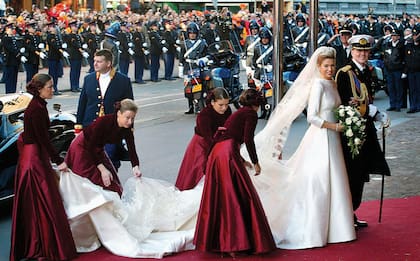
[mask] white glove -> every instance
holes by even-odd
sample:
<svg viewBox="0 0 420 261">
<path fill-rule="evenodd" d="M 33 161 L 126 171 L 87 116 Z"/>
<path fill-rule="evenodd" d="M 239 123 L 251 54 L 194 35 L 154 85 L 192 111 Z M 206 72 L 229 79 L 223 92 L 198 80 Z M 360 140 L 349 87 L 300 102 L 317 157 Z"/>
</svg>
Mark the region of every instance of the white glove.
<svg viewBox="0 0 420 261">
<path fill-rule="evenodd" d="M 177 43 L 179 45 L 181 42 L 178 38 L 176 41 L 176 45 Z"/>
<path fill-rule="evenodd" d="M 161 43 L 161 44 L 165 44 L 166 42 L 166 40 L 162 40 Z"/>
<path fill-rule="evenodd" d="M 67 43 L 63 43 L 62 46 L 63 49 L 66 49 L 67 47 Z"/>
<path fill-rule="evenodd" d="M 20 53 L 25 53 L 26 49 L 23 47 L 21 48 L 20 49 Z"/>
<path fill-rule="evenodd" d="M 115 43 L 118 47 L 120 45 L 120 41 L 115 41 Z"/>
<path fill-rule="evenodd" d="M 407 74 L 403 73 L 402 72 L 401 79 L 403 79 L 407 78 Z"/>
<path fill-rule="evenodd" d="M 131 42 L 129 42 L 128 45 L 129 47 L 133 47 L 135 45 Z"/>
<path fill-rule="evenodd" d="M 145 55 L 149 55 L 150 53 L 150 51 L 146 50 L 144 52 Z"/>
<path fill-rule="evenodd" d="M 176 51 L 179 52 L 181 52 L 181 47 L 177 46 L 179 47 L 176 47 Z"/>
<path fill-rule="evenodd" d="M 265 70 L 268 72 L 272 72 L 273 66 L 271 64 L 267 64 L 266 66 L 265 64 Z"/>
<path fill-rule="evenodd" d="M 377 121 L 381 122 L 382 126 L 385 127 L 389 127 L 390 123 L 390 120 L 387 114 L 383 112 L 378 112 L 375 117 L 374 120 Z"/>
<path fill-rule="evenodd" d="M 248 75 L 252 75 L 252 68 L 248 66 L 246 67 L 245 68 L 247 76 Z"/>
<path fill-rule="evenodd" d="M 209 60 L 207 57 L 203 57 L 199 59 L 198 59 L 196 63 L 197 65 L 201 66 L 205 66 Z"/>
<path fill-rule="evenodd" d="M 39 43 L 38 48 L 40 49 L 44 49 L 45 48 L 45 44 L 43 43 Z"/>
<path fill-rule="evenodd" d="M 62 54 L 64 58 L 68 58 L 70 56 L 68 52 L 64 51 L 63 52 Z"/>
<path fill-rule="evenodd" d="M 179 78 L 183 78 L 184 65 L 183 67 L 183 65 L 179 65 L 178 68 L 178 74 Z"/>
<path fill-rule="evenodd" d="M 88 58 L 89 56 L 90 55 L 86 52 L 82 52 L 82 56 L 85 58 Z"/>
<path fill-rule="evenodd" d="M 373 117 L 377 114 L 378 110 L 376 106 L 372 104 L 367 105 L 369 106 L 369 116 L 372 117 Z"/>
<path fill-rule="evenodd" d="M 46 58 L 46 54 L 44 52 L 40 52 L 39 55 L 41 59 L 45 59 Z"/>
<path fill-rule="evenodd" d="M 148 48 L 148 44 L 145 42 L 141 45 L 146 48 L 147 46 Z"/>
<path fill-rule="evenodd" d="M 216 37 L 215 40 L 216 42 L 220 41 L 220 37 Z"/>
<path fill-rule="evenodd" d="M 162 47 L 163 54 L 164 52 L 165 54 L 168 50 L 168 48 L 164 47 Z"/>
<path fill-rule="evenodd" d="M 134 55 L 136 53 L 130 48 L 129 47 L 128 52 L 130 55 Z"/>
<path fill-rule="evenodd" d="M 25 56 L 21 56 L 21 59 L 20 59 L 22 63 L 26 63 L 28 60 Z"/>
<path fill-rule="evenodd" d="M 84 49 L 87 49 L 88 47 L 88 45 L 86 43 L 82 45 L 83 50 Z"/>
</svg>

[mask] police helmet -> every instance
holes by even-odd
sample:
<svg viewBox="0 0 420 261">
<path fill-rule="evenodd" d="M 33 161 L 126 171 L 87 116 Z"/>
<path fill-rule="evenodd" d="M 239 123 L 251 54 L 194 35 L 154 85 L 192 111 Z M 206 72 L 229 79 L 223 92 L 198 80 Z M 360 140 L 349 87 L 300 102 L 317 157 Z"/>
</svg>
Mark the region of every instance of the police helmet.
<svg viewBox="0 0 420 261">
<path fill-rule="evenodd" d="M 258 31 L 259 27 L 259 24 L 254 20 L 252 20 L 249 25 L 249 28 L 252 29 L 257 29 Z"/>
<path fill-rule="evenodd" d="M 264 27 L 263 27 L 260 29 L 259 36 L 261 39 L 266 38 L 270 40 L 271 42 L 272 34 L 268 28 Z"/>
<path fill-rule="evenodd" d="M 187 27 L 187 33 L 191 33 L 198 34 L 199 32 L 199 26 L 194 22 L 190 22 Z"/>
<path fill-rule="evenodd" d="M 301 14 L 298 14 L 296 17 L 296 22 L 306 22 L 306 21 L 305 17 Z"/>
</svg>

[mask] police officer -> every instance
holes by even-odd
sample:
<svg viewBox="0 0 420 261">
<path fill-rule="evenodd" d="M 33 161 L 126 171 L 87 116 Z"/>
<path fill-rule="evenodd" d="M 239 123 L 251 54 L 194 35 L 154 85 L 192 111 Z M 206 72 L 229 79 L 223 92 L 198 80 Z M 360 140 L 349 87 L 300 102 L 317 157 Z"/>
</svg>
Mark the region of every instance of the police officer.
<svg viewBox="0 0 420 261">
<path fill-rule="evenodd" d="M 113 58 L 112 66 L 118 71 L 119 69 L 119 49 L 118 45 L 119 43 L 117 37 L 120 30 L 120 23 L 118 22 L 113 22 L 105 31 L 104 35 L 104 39 L 102 40 L 100 45 L 100 49 L 107 49 L 111 51 Z M 105 25 L 106 28 L 106 22 L 104 25 Z"/>
<path fill-rule="evenodd" d="M 260 43 L 256 46 L 254 50 L 253 61 L 253 67 L 255 71 L 254 77 L 257 81 L 256 82 L 257 87 L 262 88 L 262 84 L 260 80 L 264 74 L 272 72 L 273 68 L 272 63 L 273 65 L 273 46 L 271 41 L 272 37 L 271 31 L 265 27 L 261 27 L 259 34 L 259 38 L 261 39 Z M 262 114 L 258 118 L 262 119 L 267 117 L 267 111 L 265 108 L 265 104 L 261 104 L 261 110 Z"/>
<path fill-rule="evenodd" d="M 252 68 L 253 66 L 253 59 L 255 46 L 258 45 L 261 39 L 258 35 L 259 31 L 259 24 L 254 20 L 252 20 L 249 25 L 250 31 L 250 35 L 247 36 L 245 40 L 244 48 L 246 55 L 246 73 L 248 77 L 254 77 L 254 72 Z"/>
<path fill-rule="evenodd" d="M 128 76 L 129 66 L 131 58 L 131 57 L 134 53 L 133 49 L 132 36 L 127 26 L 127 22 L 123 21 L 121 21 L 120 26 L 121 24 L 121 29 L 119 33 L 118 34 L 117 38 L 119 42 L 119 53 L 120 51 L 119 60 L 119 68 L 120 72 Z"/>
<path fill-rule="evenodd" d="M 2 39 L 3 50 L 5 55 L 4 68 L 3 74 L 4 72 L 5 87 L 6 93 L 14 93 L 16 92 L 18 73 L 20 62 L 24 63 L 28 61 L 25 55 L 26 50 L 23 43 L 23 38 L 15 35 L 14 30 L 14 24 L 11 22 L 5 26 L 5 34 Z"/>
<path fill-rule="evenodd" d="M 403 85 L 402 80 L 404 65 L 404 43 L 400 39 L 400 33 L 395 27 L 391 34 L 391 41 L 388 42 L 384 53 L 384 63 L 386 71 L 387 86 L 389 93 L 390 106 L 386 111 L 395 111 L 399 112 L 403 104 Z"/>
<path fill-rule="evenodd" d="M 158 21 L 154 20 L 150 22 L 149 27 L 149 32 L 148 34 L 150 42 L 150 58 L 151 62 L 150 67 L 150 71 L 151 81 L 154 82 L 159 82 L 158 74 L 160 66 L 160 56 L 165 49 L 167 52 L 167 48 L 162 45 L 162 40 L 163 40 L 160 35 L 158 29 L 159 28 Z"/>
<path fill-rule="evenodd" d="M 165 67 L 165 72 L 164 76 L 165 80 L 171 81 L 176 79 L 172 77 L 173 73 L 176 51 L 177 43 L 176 45 L 177 34 L 174 29 L 174 26 L 172 20 L 166 19 L 163 22 L 165 30 L 162 34 L 162 38 L 164 42 L 163 46 L 166 47 L 167 51 L 163 54 L 163 56 Z"/>
<path fill-rule="evenodd" d="M 336 68 L 339 69 L 346 65 L 350 62 L 351 58 L 351 47 L 349 43 L 349 40 L 352 36 L 352 31 L 348 24 L 344 24 L 339 30 L 339 34 L 337 34 L 330 38 L 330 39 L 327 44 L 334 48 L 336 51 Z M 339 37 L 339 41 L 334 44 L 334 41 Z"/>
<path fill-rule="evenodd" d="M 69 53 L 64 49 L 67 48 L 67 44 L 63 43 L 55 24 L 53 20 L 47 24 L 48 28 L 47 39 L 48 61 L 48 66 L 49 70 L 48 73 L 52 76 L 54 84 L 54 95 L 61 95 L 61 92 L 58 91 L 58 80 L 60 72 L 60 66 L 62 66 L 60 59 L 64 58 L 69 58 Z"/>
<path fill-rule="evenodd" d="M 149 50 L 148 52 L 146 37 L 145 34 L 143 30 L 143 22 L 142 20 L 138 20 L 135 24 L 135 30 L 133 34 L 133 45 L 134 43 L 133 49 L 134 53 L 133 55 L 135 68 L 134 72 L 134 76 L 135 82 L 140 84 L 144 84 L 146 83 L 143 79 L 143 75 L 145 66 L 146 58 L 145 54 L 148 54 Z"/>
<path fill-rule="evenodd" d="M 303 54 L 306 55 L 307 53 L 307 46 L 309 34 L 309 28 L 306 24 L 306 20 L 304 16 L 302 14 L 298 14 L 296 17 L 296 26 L 292 28 L 292 35 L 294 43 L 295 44 L 299 47 Z"/>
<path fill-rule="evenodd" d="M 43 43 L 41 37 L 36 33 L 37 23 L 36 21 L 31 21 L 26 24 L 27 33 L 24 37 L 24 46 L 26 50 L 27 56 L 28 61 L 24 65 L 26 73 L 26 82 L 28 83 L 32 79 L 34 75 L 38 73 L 39 69 L 40 58 L 45 60 L 47 56 L 45 52 L 45 43 Z"/>
<path fill-rule="evenodd" d="M 413 113 L 420 112 L 420 59 L 420 40 L 419 33 L 416 28 L 412 29 L 405 29 L 410 30 L 412 35 L 411 39 L 406 41 L 404 50 L 405 54 L 404 56 L 405 60 L 405 66 L 404 73 L 407 74 L 409 91 L 409 101 L 410 107 L 407 113 Z"/>
<path fill-rule="evenodd" d="M 88 58 L 89 54 L 84 50 L 82 48 L 83 43 L 82 38 L 78 33 L 78 21 L 75 20 L 69 23 L 70 29 L 71 27 L 71 32 L 64 37 L 65 42 L 67 43 L 67 47 L 66 51 L 69 53 L 70 71 L 70 86 L 72 92 L 80 92 L 80 88 L 79 84 L 81 71 L 82 62 L 82 58 Z"/>
<path fill-rule="evenodd" d="M 192 69 L 197 68 L 200 64 L 200 62 L 202 66 L 208 62 L 207 53 L 207 44 L 204 39 L 198 39 L 199 31 L 199 27 L 195 22 L 190 22 L 187 27 L 187 38 L 182 46 L 181 45 L 180 63 L 183 67 L 183 75 L 187 75 Z M 185 94 L 185 95 L 188 100 L 188 109 L 184 114 L 194 114 L 194 106 L 192 94 L 191 95 Z"/>
<path fill-rule="evenodd" d="M 95 53 L 99 48 L 101 40 L 101 36 L 99 33 L 98 34 L 96 21 L 93 20 L 89 22 L 89 28 L 83 35 L 84 39 L 84 43 L 81 47 L 87 47 L 82 49 L 84 49 L 88 52 L 89 56 L 87 59 L 90 67 L 88 73 L 90 73 L 94 71 L 94 55 Z"/>
</svg>

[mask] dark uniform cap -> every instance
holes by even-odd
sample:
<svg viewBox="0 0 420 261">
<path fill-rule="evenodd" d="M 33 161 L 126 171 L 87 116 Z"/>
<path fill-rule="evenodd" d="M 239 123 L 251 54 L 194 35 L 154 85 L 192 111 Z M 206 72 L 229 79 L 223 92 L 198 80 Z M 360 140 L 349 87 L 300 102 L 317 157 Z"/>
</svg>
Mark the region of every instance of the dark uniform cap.
<svg viewBox="0 0 420 261">
<path fill-rule="evenodd" d="M 127 26 L 127 22 L 125 21 L 121 21 L 120 24 L 122 26 Z"/>
<path fill-rule="evenodd" d="M 158 21 L 157 20 L 153 20 L 149 22 L 149 27 L 156 26 L 158 26 Z"/>
<path fill-rule="evenodd" d="M 395 35 L 394 36 L 396 35 L 401 36 L 401 34 L 399 30 L 397 29 L 393 29 L 391 33 L 391 36 Z"/>
<path fill-rule="evenodd" d="M 384 26 L 383 31 L 386 32 L 387 31 L 392 32 L 394 30 L 392 25 L 388 24 Z"/>
<path fill-rule="evenodd" d="M 5 28 L 9 28 L 7 27 L 11 28 L 15 26 L 14 22 L 8 22 L 5 26 Z"/>
<path fill-rule="evenodd" d="M 37 26 L 38 23 L 35 21 L 28 21 L 30 22 L 26 23 L 26 27 L 33 27 Z"/>
<path fill-rule="evenodd" d="M 342 34 L 350 34 L 351 36 L 352 32 L 352 29 L 351 31 L 350 25 L 351 24 L 347 23 L 345 24 L 339 29 L 339 33 Z"/>
<path fill-rule="evenodd" d="M 306 21 L 305 17 L 301 14 L 298 14 L 296 17 L 296 21 L 299 22 L 299 21 L 303 22 L 307 22 Z"/>
<path fill-rule="evenodd" d="M 92 20 L 87 24 L 92 25 L 97 25 L 96 21 L 94 20 Z"/>
<path fill-rule="evenodd" d="M 349 44 L 351 45 L 352 49 L 363 50 L 370 50 L 374 41 L 374 39 L 372 36 L 368 35 L 354 35 L 356 36 L 352 36 L 349 40 Z"/>
</svg>

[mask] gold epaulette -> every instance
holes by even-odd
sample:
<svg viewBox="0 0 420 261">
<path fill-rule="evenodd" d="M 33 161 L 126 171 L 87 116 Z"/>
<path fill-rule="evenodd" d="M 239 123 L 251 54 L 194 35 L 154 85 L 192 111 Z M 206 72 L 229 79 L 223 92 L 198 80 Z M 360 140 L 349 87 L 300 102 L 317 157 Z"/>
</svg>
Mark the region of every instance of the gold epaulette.
<svg viewBox="0 0 420 261">
<path fill-rule="evenodd" d="M 351 65 L 347 65 L 343 67 L 338 70 L 337 74 L 342 71 L 345 72 L 347 72 L 352 69 L 352 66 Z"/>
</svg>

